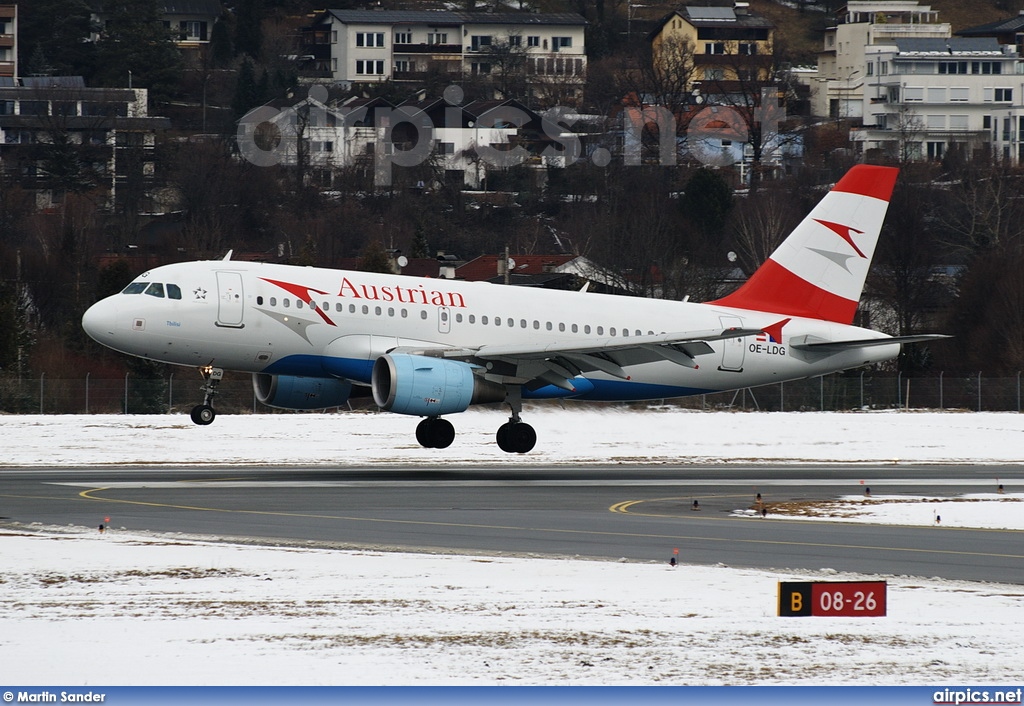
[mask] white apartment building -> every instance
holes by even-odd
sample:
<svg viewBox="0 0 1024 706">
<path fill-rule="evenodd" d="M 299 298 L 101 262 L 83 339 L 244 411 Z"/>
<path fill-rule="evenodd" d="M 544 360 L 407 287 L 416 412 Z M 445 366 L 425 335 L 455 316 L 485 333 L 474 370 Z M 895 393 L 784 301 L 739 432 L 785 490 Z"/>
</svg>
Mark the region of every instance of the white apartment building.
<svg viewBox="0 0 1024 706">
<path fill-rule="evenodd" d="M 469 102 L 465 105 L 452 105 L 442 98 L 425 99 L 394 105 L 383 99 L 353 97 L 335 101 L 324 86 L 313 86 L 306 97 L 294 104 L 284 101 L 267 104 L 241 120 L 239 134 L 243 157 L 258 164 L 296 165 L 302 159 L 307 166 L 326 175 L 337 168 L 358 167 L 370 170 L 391 169 L 389 162 L 402 166 L 431 165 L 431 171 L 443 172 L 448 182 L 459 181 L 469 188 L 479 188 L 491 171 L 503 169 L 502 155 L 512 155 L 507 150 L 514 145 L 523 149 L 511 163 L 526 163 L 539 168 L 552 163 L 555 158 L 541 158 L 541 116 L 515 100 Z M 274 142 L 273 150 L 259 153 L 263 143 L 260 133 L 268 124 L 275 126 L 282 138 Z M 420 144 L 425 135 L 430 139 L 424 152 L 408 152 Z M 400 152 L 406 152 L 406 157 L 396 158 Z"/>
<path fill-rule="evenodd" d="M 812 89 L 811 107 L 813 115 L 843 119 L 862 118 L 866 83 L 866 51 L 868 47 L 881 44 L 891 45 L 898 40 L 914 38 L 947 38 L 951 36 L 951 24 L 938 22 L 938 12 L 913 0 L 851 0 L 836 13 L 836 24 L 825 30 L 824 46 L 818 57 L 818 73 Z"/>
<path fill-rule="evenodd" d="M 304 31 L 308 55 L 314 58 L 319 75 L 348 85 L 385 81 L 421 81 L 432 71 L 439 71 L 461 79 L 465 76 L 494 74 L 511 66 L 525 74 L 531 86 L 554 81 L 577 85 L 581 91 L 586 70 L 585 36 L 586 20 L 574 13 L 503 13 L 436 11 L 328 10 L 319 15 Z"/>
<path fill-rule="evenodd" d="M 902 39 L 888 45 L 878 44 L 865 47 L 863 101 L 850 101 L 863 117 L 863 127 L 850 132 L 856 152 L 863 155 L 874 151 L 899 160 L 940 159 L 951 149 L 963 149 L 966 156 L 988 145 L 995 157 L 1014 161 L 1024 160 L 1024 144 L 1020 141 L 1024 127 L 1024 67 L 1013 46 L 1002 46 L 993 38 L 954 38 L 944 39 Z"/>
</svg>

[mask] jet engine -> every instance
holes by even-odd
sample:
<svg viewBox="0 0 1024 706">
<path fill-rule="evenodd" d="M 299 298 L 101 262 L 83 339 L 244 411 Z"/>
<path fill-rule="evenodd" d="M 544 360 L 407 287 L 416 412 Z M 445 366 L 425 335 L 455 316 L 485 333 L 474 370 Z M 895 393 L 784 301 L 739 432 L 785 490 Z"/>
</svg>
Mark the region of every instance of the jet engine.
<svg viewBox="0 0 1024 706">
<path fill-rule="evenodd" d="M 378 357 L 373 366 L 371 381 L 374 400 L 383 410 L 404 414 L 432 417 L 465 411 L 469 405 L 504 401 L 506 394 L 503 386 L 474 375 L 472 366 L 463 362 L 410 354 L 389 354 Z"/>
<path fill-rule="evenodd" d="M 271 407 L 298 410 L 316 410 L 340 406 L 346 403 L 352 393 L 352 382 L 331 378 L 318 378 L 254 373 L 252 377 L 254 392 L 259 402 Z"/>
</svg>

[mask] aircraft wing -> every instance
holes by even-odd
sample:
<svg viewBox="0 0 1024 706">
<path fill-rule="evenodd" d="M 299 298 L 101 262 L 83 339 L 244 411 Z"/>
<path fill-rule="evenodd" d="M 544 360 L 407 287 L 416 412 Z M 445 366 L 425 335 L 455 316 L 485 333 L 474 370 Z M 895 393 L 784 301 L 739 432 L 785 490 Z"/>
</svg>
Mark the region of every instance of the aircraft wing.
<svg viewBox="0 0 1024 706">
<path fill-rule="evenodd" d="M 730 328 L 696 332 L 671 333 L 640 336 L 577 339 L 540 344 L 524 343 L 485 345 L 476 349 L 459 349 L 409 350 L 405 352 L 460 359 L 482 365 L 500 375 L 515 378 L 527 384 L 550 384 L 572 391 L 571 379 L 583 373 L 600 371 L 621 379 L 629 379 L 628 374 L 622 369 L 626 366 L 665 360 L 690 368 L 697 368 L 695 357 L 714 352 L 709 342 L 762 334 L 760 329 Z"/>
</svg>

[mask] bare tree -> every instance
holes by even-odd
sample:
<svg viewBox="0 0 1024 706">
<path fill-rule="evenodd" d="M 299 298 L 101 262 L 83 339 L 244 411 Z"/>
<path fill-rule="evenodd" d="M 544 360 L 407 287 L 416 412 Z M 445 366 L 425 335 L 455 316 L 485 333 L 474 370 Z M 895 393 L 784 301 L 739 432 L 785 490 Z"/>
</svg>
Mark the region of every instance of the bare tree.
<svg viewBox="0 0 1024 706">
<path fill-rule="evenodd" d="M 961 257 L 967 259 L 1021 240 L 1020 224 L 1024 221 L 1024 172 L 1004 165 L 978 161 L 970 164 L 950 190 L 949 198 L 944 201 L 943 219 L 949 231 L 945 245 Z"/>
<path fill-rule="evenodd" d="M 736 257 L 736 264 L 749 276 L 766 260 L 785 237 L 801 220 L 802 215 L 791 191 L 791 185 L 779 183 L 761 191 L 756 196 L 738 200 L 732 217 L 732 247 Z"/>
</svg>

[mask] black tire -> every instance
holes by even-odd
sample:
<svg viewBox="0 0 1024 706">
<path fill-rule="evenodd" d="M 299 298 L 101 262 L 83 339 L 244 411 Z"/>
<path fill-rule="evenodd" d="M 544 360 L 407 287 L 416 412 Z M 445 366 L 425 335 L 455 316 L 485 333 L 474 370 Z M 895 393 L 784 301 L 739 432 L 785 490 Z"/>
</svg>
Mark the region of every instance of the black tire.
<svg viewBox="0 0 1024 706">
<path fill-rule="evenodd" d="M 431 433 L 433 444 L 433 448 L 443 449 L 448 447 L 453 443 L 456 433 L 453 424 L 445 419 L 437 418 L 432 426 Z"/>
<path fill-rule="evenodd" d="M 204 426 L 212 423 L 216 417 L 216 413 L 212 406 L 203 404 L 193 407 L 190 414 L 192 422 L 198 425 Z"/>
<path fill-rule="evenodd" d="M 454 426 L 447 420 L 438 417 L 424 418 L 416 427 L 416 438 L 419 444 L 426 448 L 436 448 L 441 449 L 446 448 L 453 443 L 455 436 Z"/>
<path fill-rule="evenodd" d="M 508 453 L 527 453 L 534 448 L 537 438 L 535 430 L 528 424 L 520 422 L 516 423 L 509 422 L 499 427 L 496 437 L 499 448 Z"/>
<path fill-rule="evenodd" d="M 417 442 L 424 448 L 432 448 L 432 429 L 435 419 L 431 418 L 424 419 L 417 425 L 415 434 Z"/>
</svg>

